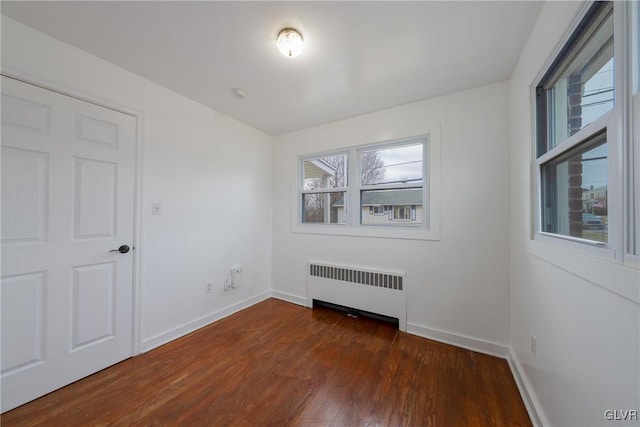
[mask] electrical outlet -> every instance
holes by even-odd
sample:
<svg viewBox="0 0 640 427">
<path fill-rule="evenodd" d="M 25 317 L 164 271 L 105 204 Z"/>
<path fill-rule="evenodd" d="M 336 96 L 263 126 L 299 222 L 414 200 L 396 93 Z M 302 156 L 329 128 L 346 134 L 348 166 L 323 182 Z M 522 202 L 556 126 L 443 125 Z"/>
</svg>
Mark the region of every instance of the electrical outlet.
<svg viewBox="0 0 640 427">
<path fill-rule="evenodd" d="M 224 281 L 224 291 L 228 291 L 232 289 L 232 287 L 231 282 L 229 278 L 226 278 Z"/>
<path fill-rule="evenodd" d="M 152 202 L 152 215 L 161 215 L 161 203 L 159 202 Z"/>
<path fill-rule="evenodd" d="M 534 359 L 537 355 L 537 340 L 535 335 L 531 335 L 531 352 L 533 353 L 534 357 Z"/>
<path fill-rule="evenodd" d="M 232 288 L 236 288 L 242 286 L 244 283 L 244 270 L 242 266 L 235 266 L 231 268 L 230 273 L 230 278 L 231 286 Z"/>
<path fill-rule="evenodd" d="M 205 293 L 211 293 L 213 288 L 213 283 L 211 282 L 207 282 L 209 283 L 205 283 Z"/>
</svg>

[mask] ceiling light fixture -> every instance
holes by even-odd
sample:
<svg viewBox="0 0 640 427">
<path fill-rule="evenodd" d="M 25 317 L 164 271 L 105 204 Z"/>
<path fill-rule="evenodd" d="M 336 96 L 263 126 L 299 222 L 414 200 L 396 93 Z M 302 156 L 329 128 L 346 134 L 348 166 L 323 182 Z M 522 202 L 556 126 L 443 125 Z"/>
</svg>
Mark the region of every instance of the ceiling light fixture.
<svg viewBox="0 0 640 427">
<path fill-rule="evenodd" d="M 283 55 L 289 58 L 293 58 L 299 55 L 303 48 L 303 40 L 301 34 L 297 30 L 290 28 L 285 28 L 279 32 L 277 39 L 277 44 L 278 48 Z"/>
</svg>

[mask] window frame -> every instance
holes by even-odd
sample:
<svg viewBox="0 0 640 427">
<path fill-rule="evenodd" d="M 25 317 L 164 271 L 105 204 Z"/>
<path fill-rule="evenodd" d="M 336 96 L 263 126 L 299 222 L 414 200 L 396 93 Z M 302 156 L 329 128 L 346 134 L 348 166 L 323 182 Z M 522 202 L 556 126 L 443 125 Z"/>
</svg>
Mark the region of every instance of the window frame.
<svg viewBox="0 0 640 427">
<path fill-rule="evenodd" d="M 541 110 L 542 103 L 538 101 L 540 88 L 546 83 L 553 67 L 559 62 L 562 55 L 571 50 L 569 44 L 575 41 L 595 3 L 591 1 L 584 4 L 567 32 L 531 85 L 532 121 L 532 145 L 531 240 L 548 244 L 616 263 L 636 267 L 640 266 L 638 255 L 631 252 L 640 242 L 638 237 L 640 230 L 640 202 L 634 192 L 640 187 L 638 164 L 640 147 L 639 137 L 640 131 L 640 97 L 637 93 L 640 84 L 638 76 L 638 16 L 640 8 L 636 3 L 634 13 L 629 9 L 635 6 L 624 2 L 613 2 L 614 70 L 614 105 L 612 109 L 544 153 L 540 154 L 541 144 L 548 142 L 539 138 L 548 131 L 546 117 Z M 608 224 L 608 242 L 605 243 L 544 232 L 542 221 L 543 196 L 542 165 L 559 156 L 569 153 L 602 131 L 606 132 L 607 154 Z M 631 73 L 631 60 L 635 64 Z"/>
<path fill-rule="evenodd" d="M 389 238 L 417 240 L 440 240 L 440 125 L 429 126 L 430 131 L 419 135 L 332 149 L 325 151 L 298 155 L 296 165 L 297 170 L 292 220 L 292 232 L 297 233 Z M 418 141 L 423 142 L 423 179 L 421 184 L 423 195 L 423 224 L 389 224 L 385 225 L 361 224 L 362 209 L 360 199 L 361 189 L 381 190 L 386 189 L 385 185 L 361 186 L 360 152 L 364 150 L 379 149 L 396 146 L 409 145 Z M 345 192 L 346 224 L 317 223 L 306 223 L 302 222 L 303 165 L 306 160 L 347 153 L 347 186 Z M 343 191 L 343 189 L 332 189 L 328 192 Z M 416 183 L 407 185 L 411 188 L 417 187 Z"/>
<path fill-rule="evenodd" d="M 398 205 L 393 207 L 393 217 L 392 221 L 403 222 L 412 221 L 416 214 L 415 215 L 416 208 L 415 210 L 415 205 Z M 403 218 L 400 212 L 402 212 L 406 218 Z M 396 216 L 396 210 L 399 213 Z"/>
<path fill-rule="evenodd" d="M 370 206 L 370 214 L 368 215 L 375 216 L 381 216 L 385 215 L 385 206 L 387 205 L 378 205 L 376 206 Z"/>
<path fill-rule="evenodd" d="M 629 52 L 628 65 L 629 74 L 627 78 L 629 99 L 629 110 L 627 118 L 629 125 L 627 129 L 629 136 L 625 154 L 628 160 L 626 165 L 628 172 L 625 183 L 625 205 L 626 222 L 628 229 L 627 240 L 625 244 L 626 254 L 625 263 L 636 268 L 640 268 L 640 194 L 640 169 L 637 165 L 640 165 L 640 2 L 624 3 L 624 15 L 628 17 L 627 21 L 622 23 L 626 25 L 625 33 L 629 37 L 625 40 L 627 52 Z"/>
</svg>

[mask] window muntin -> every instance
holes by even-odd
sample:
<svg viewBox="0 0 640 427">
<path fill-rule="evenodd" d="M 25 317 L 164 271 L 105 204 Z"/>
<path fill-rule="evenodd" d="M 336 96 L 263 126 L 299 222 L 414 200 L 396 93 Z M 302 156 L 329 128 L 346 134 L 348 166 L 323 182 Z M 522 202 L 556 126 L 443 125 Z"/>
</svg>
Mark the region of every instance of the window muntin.
<svg viewBox="0 0 640 427">
<path fill-rule="evenodd" d="M 536 88 L 537 116 L 537 164 L 538 185 L 540 190 L 538 231 L 600 245 L 609 244 L 610 201 L 609 196 L 609 159 L 607 152 L 611 144 L 607 144 L 607 129 L 615 102 L 614 76 L 615 72 L 613 12 L 613 5 L 609 2 L 595 2 Z"/>
</svg>

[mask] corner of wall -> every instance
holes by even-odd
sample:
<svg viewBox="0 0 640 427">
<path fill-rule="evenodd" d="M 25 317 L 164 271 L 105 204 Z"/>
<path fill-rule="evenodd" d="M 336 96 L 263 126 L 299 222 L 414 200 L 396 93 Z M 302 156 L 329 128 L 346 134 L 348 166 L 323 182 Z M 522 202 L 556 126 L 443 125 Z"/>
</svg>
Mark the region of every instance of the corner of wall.
<svg viewBox="0 0 640 427">
<path fill-rule="evenodd" d="M 535 427 L 542 427 L 550 425 L 546 419 L 544 413 L 535 393 L 522 369 L 520 364 L 515 355 L 513 348 L 510 345 L 507 349 L 507 355 L 506 359 L 508 363 L 513 376 L 527 411 L 532 422 Z"/>
</svg>

